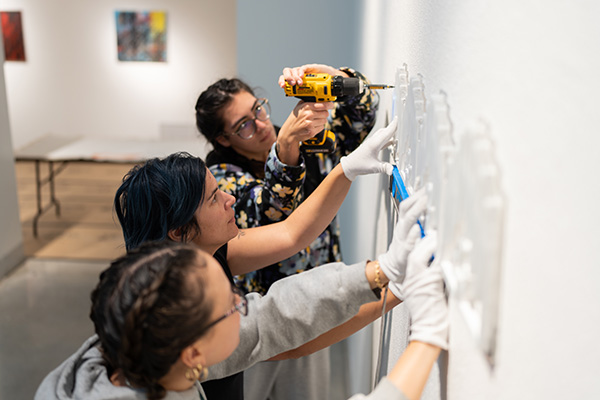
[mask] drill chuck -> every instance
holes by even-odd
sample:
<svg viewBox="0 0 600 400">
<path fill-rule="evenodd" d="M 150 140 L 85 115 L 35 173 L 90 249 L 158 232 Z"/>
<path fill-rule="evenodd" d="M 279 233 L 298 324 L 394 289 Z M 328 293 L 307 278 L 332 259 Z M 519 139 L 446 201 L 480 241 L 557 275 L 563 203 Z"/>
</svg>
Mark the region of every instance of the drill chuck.
<svg viewBox="0 0 600 400">
<path fill-rule="evenodd" d="M 337 75 L 332 78 L 331 90 L 331 94 L 336 97 L 341 96 L 355 96 L 363 92 L 364 88 L 363 83 L 359 78 L 353 77 L 345 77 Z"/>
</svg>

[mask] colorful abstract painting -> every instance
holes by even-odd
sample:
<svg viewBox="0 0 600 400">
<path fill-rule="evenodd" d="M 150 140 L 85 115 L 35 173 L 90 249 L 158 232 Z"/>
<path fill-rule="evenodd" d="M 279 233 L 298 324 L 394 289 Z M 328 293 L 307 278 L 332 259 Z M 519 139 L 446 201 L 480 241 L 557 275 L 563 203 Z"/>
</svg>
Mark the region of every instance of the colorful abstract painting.
<svg viewBox="0 0 600 400">
<path fill-rule="evenodd" d="M 134 12 L 127 11 L 115 11 L 117 33 L 118 61 L 149 61 L 162 62 L 166 61 L 166 13 L 162 11 Z"/>
<path fill-rule="evenodd" d="M 5 54 L 5 60 L 10 61 L 25 61 L 25 53 L 21 17 L 21 12 L 0 12 Z"/>
</svg>

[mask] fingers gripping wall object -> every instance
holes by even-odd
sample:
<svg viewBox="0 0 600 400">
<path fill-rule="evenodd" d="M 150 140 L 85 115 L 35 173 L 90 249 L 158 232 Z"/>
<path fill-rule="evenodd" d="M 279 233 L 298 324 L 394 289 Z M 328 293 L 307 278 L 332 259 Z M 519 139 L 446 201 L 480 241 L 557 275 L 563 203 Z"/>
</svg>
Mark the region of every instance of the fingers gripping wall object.
<svg viewBox="0 0 600 400">
<path fill-rule="evenodd" d="M 352 182 L 358 175 L 366 175 L 376 173 L 384 173 L 391 175 L 393 167 L 389 162 L 381 161 L 378 156 L 382 150 L 389 145 L 397 127 L 397 120 L 395 119 L 386 127 L 370 133 L 360 146 L 348 155 L 341 158 L 340 163 L 347 178 Z"/>
</svg>

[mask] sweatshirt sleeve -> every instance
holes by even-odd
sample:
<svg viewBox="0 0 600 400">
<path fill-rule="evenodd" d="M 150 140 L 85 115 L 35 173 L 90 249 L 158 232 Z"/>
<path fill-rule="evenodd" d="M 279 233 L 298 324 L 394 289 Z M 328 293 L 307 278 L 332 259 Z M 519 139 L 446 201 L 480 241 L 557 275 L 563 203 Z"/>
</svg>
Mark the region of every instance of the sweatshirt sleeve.
<svg viewBox="0 0 600 400">
<path fill-rule="evenodd" d="M 243 370 L 260 361 L 266 360 L 285 351 L 296 348 L 355 316 L 362 304 L 379 300 L 370 288 L 365 275 L 365 262 L 348 266 L 342 263 L 332 263 L 282 279 L 274 283 L 264 297 L 254 293 L 247 295 L 249 308 L 247 317 L 241 317 L 240 343 L 232 355 L 223 362 L 209 368 L 210 379 L 220 378 Z"/>
</svg>

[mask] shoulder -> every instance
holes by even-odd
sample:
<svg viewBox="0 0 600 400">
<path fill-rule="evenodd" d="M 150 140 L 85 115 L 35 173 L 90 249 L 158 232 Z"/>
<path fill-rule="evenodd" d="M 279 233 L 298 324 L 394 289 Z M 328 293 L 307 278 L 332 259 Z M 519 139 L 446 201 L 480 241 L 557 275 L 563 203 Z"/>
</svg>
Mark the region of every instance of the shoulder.
<svg viewBox="0 0 600 400">
<path fill-rule="evenodd" d="M 110 381 L 107 370 L 104 364 L 99 346 L 98 336 L 94 335 L 84 342 L 78 350 L 45 378 L 37 391 L 35 399 L 87 399 L 92 400 L 115 399 L 138 399 L 136 392 L 130 388 L 114 386 Z"/>
<path fill-rule="evenodd" d="M 228 247 L 227 243 L 226 243 L 217 250 L 213 255 L 213 256 L 219 263 L 226 274 L 231 283 L 233 284 L 234 280 L 233 275 L 228 264 L 227 257 L 227 251 Z"/>
<path fill-rule="evenodd" d="M 225 244 L 219 248 L 213 255 L 216 260 L 223 266 L 227 265 L 227 244 Z"/>
</svg>

